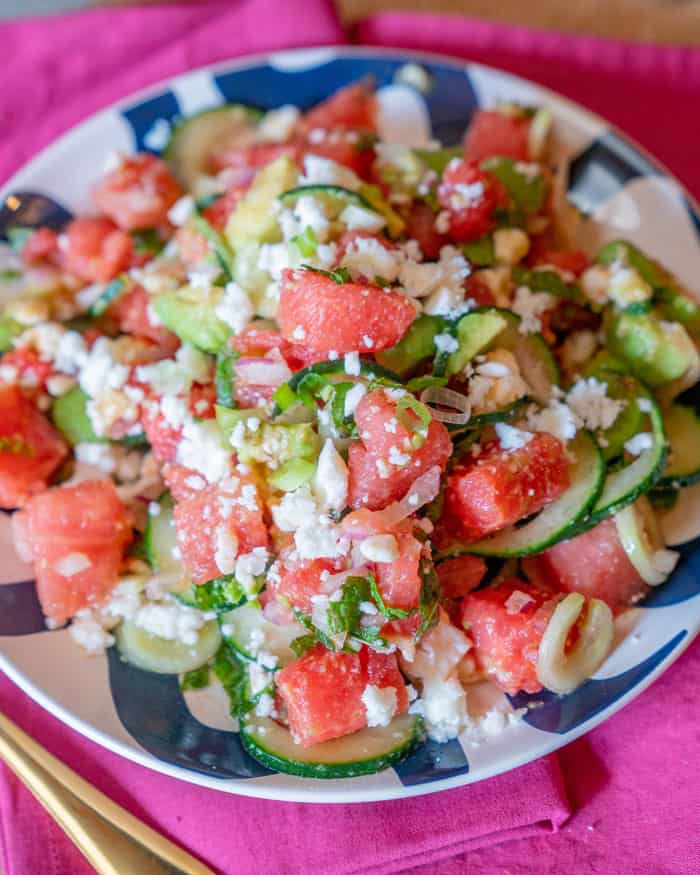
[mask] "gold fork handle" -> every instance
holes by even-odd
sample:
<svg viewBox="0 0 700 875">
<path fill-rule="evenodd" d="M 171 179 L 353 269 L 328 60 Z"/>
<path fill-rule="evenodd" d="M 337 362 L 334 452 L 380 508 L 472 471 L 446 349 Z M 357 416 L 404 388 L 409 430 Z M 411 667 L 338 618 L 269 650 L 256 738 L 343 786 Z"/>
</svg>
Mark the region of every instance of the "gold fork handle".
<svg viewBox="0 0 700 875">
<path fill-rule="evenodd" d="M 58 823 L 100 875 L 214 875 L 212 870 L 169 841 L 112 801 L 53 756 L 6 717 L 0 713 L 0 756 Z"/>
</svg>

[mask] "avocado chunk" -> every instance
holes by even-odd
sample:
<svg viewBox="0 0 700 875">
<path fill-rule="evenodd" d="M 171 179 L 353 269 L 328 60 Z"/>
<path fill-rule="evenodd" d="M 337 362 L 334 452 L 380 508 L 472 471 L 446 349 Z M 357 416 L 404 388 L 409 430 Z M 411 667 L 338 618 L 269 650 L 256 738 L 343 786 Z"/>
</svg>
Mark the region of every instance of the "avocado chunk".
<svg viewBox="0 0 700 875">
<path fill-rule="evenodd" d="M 89 398 L 81 388 L 76 386 L 55 400 L 52 410 L 52 419 L 55 426 L 63 435 L 71 446 L 83 443 L 105 442 L 106 438 L 96 435 L 86 409 Z"/>
<path fill-rule="evenodd" d="M 205 352 L 216 353 L 223 347 L 231 332 L 231 328 L 216 315 L 216 308 L 223 295 L 223 289 L 214 285 L 207 289 L 184 286 L 176 291 L 164 293 L 153 298 L 152 305 L 157 315 L 165 326 L 176 334 L 181 340 L 192 344 Z"/>
<path fill-rule="evenodd" d="M 606 461 L 613 459 L 621 455 L 626 442 L 636 434 L 643 430 L 643 413 L 637 402 L 638 398 L 645 397 L 645 392 L 637 380 L 626 373 L 624 366 L 605 351 L 601 351 L 584 371 L 584 377 L 593 377 L 607 385 L 607 397 L 625 402 L 613 424 L 609 428 L 599 430 L 597 434 L 602 454 Z"/>
<path fill-rule="evenodd" d="M 23 332 L 24 328 L 19 322 L 9 316 L 4 315 L 0 317 L 0 352 L 4 352 L 12 348 L 12 340 Z"/>
<path fill-rule="evenodd" d="M 421 362 L 435 354 L 434 336 L 440 333 L 444 327 L 445 322 L 443 318 L 438 316 L 422 315 L 413 322 L 402 339 L 394 347 L 376 352 L 376 359 L 380 365 L 402 377 L 409 373 Z"/>
<path fill-rule="evenodd" d="M 459 344 L 459 348 L 448 356 L 445 368 L 445 374 L 452 375 L 459 372 L 478 354 L 485 350 L 503 330 L 509 326 L 509 321 L 504 311 L 493 309 L 489 309 L 481 311 L 475 311 L 465 314 L 459 321 L 456 328 L 456 339 Z"/>
<path fill-rule="evenodd" d="M 310 461 L 315 460 L 320 448 L 320 439 L 310 423 L 283 424 L 260 422 L 254 410 L 235 410 L 217 405 L 216 410 L 217 423 L 236 452 L 240 462 L 260 462 L 266 464 L 275 471 L 282 470 L 287 463 L 303 460 Z"/>
<path fill-rule="evenodd" d="M 289 156 L 281 156 L 260 171 L 246 194 L 228 220 L 225 232 L 226 239 L 234 250 L 246 241 L 275 242 L 280 239 L 280 232 L 277 220 L 276 200 L 279 195 L 295 187 L 299 176 L 298 167 Z"/>
<path fill-rule="evenodd" d="M 664 322 L 653 313 L 615 312 L 608 311 L 605 318 L 607 343 L 610 352 L 624 361 L 634 375 L 650 386 L 654 387 L 673 381 L 684 374 L 693 361 L 694 346 L 683 326 L 675 322 Z"/>
</svg>

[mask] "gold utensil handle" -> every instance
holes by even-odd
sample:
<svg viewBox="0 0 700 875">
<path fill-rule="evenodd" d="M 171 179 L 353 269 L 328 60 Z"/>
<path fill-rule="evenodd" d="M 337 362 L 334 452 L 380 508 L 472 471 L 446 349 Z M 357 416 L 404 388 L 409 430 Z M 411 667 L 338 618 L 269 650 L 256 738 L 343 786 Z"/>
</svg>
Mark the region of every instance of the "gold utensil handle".
<svg viewBox="0 0 700 875">
<path fill-rule="evenodd" d="M 99 791 L 48 752 L 6 717 L 0 713 L 0 756 L 74 842 L 100 875 L 196 875 L 214 875 L 212 870 L 150 828 Z"/>
</svg>

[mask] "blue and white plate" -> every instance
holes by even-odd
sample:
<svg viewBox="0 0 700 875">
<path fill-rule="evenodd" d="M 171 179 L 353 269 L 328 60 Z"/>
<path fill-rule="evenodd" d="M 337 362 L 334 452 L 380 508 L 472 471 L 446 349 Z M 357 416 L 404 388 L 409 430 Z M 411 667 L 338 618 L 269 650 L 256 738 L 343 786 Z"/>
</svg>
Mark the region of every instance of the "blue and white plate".
<svg viewBox="0 0 700 875">
<path fill-rule="evenodd" d="M 688 646 L 700 628 L 700 485 L 688 490 L 664 523 L 669 543 L 680 546 L 682 559 L 671 580 L 625 616 L 618 631 L 619 645 L 597 675 L 569 696 L 539 695 L 540 706 L 529 711 L 523 721 L 481 741 L 457 740 L 442 746 L 427 742 L 400 766 L 370 777 L 325 782 L 282 775 L 261 767 L 244 752 L 220 688 L 181 694 L 177 677 L 149 674 L 123 664 L 114 649 L 103 657 L 86 657 L 64 630 L 45 630 L 28 568 L 13 555 L 7 514 L 0 520 L 0 667 L 29 695 L 76 730 L 109 749 L 150 768 L 207 787 L 234 793 L 283 800 L 355 802 L 405 797 L 464 785 L 509 770 L 561 747 L 606 719 L 647 687 Z M 154 87 L 93 116 L 37 156 L 1 190 L 0 233 L 11 224 L 64 223 L 69 214 L 90 210 L 90 188 L 102 173 L 107 153 L 162 148 L 174 119 L 232 100 L 272 108 L 289 102 L 307 108 L 346 84 L 371 74 L 379 85 L 384 135 L 420 145 L 436 136 L 447 145 L 458 143 L 474 109 L 505 100 L 547 105 L 553 112 L 559 142 L 571 161 L 570 200 L 595 219 L 586 232 L 592 249 L 605 240 L 625 236 L 667 263 L 690 289 L 700 278 L 700 218 L 688 195 L 671 175 L 603 120 L 535 84 L 486 67 L 443 58 L 390 51 L 326 48 L 288 52 L 241 60 L 191 72 Z M 426 77 L 395 76 L 407 62 L 418 63 L 429 75 L 430 89 L 424 92 L 407 83 Z M 470 693 L 472 703 L 493 704 L 494 693 L 481 690 Z M 505 711 L 527 703 L 528 696 L 511 701 L 496 693 Z"/>
</svg>

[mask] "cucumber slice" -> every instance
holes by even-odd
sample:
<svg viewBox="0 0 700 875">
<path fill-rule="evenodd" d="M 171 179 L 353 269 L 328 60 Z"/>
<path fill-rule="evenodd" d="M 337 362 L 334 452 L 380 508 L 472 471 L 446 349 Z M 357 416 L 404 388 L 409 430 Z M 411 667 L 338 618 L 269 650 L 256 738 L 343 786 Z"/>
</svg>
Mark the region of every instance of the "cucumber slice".
<svg viewBox="0 0 700 875">
<path fill-rule="evenodd" d="M 666 550 L 654 512 L 647 498 L 643 495 L 640 499 L 624 508 L 614 516 L 620 540 L 630 561 L 644 581 L 651 586 L 658 586 L 665 581 L 673 569 L 675 562 L 673 557 L 679 555 Z"/>
<path fill-rule="evenodd" d="M 257 648 L 251 648 L 251 641 L 256 638 L 260 640 L 261 635 L 264 642 L 261 649 L 277 657 L 280 668 L 297 657 L 290 646 L 291 641 L 304 634 L 306 630 L 300 624 L 293 622 L 286 626 L 279 626 L 268 621 L 260 608 L 245 605 L 219 616 L 220 629 L 224 642 L 239 655 L 250 660 L 256 659 L 253 651 Z"/>
<path fill-rule="evenodd" d="M 0 315 L 0 353 L 4 352 L 12 348 L 12 340 L 21 334 L 26 329 L 18 322 L 9 316 L 4 315 Z"/>
<path fill-rule="evenodd" d="M 165 639 L 152 635 L 131 621 L 124 621 L 118 628 L 115 634 L 117 646 L 122 657 L 128 662 L 142 669 L 153 672 L 167 674 L 179 674 L 199 668 L 215 655 L 221 643 L 221 638 L 218 625 L 213 619 L 199 629 L 197 642 L 193 645 L 187 645 L 175 640 Z"/>
<path fill-rule="evenodd" d="M 410 373 L 422 362 L 435 354 L 434 336 L 444 330 L 445 322 L 444 317 L 427 315 L 421 315 L 411 324 L 403 338 L 395 346 L 376 352 L 376 359 L 382 366 L 403 377 Z"/>
<path fill-rule="evenodd" d="M 199 177 L 208 173 L 211 154 L 222 146 L 233 143 L 237 138 L 246 143 L 250 142 L 257 123 L 263 114 L 260 110 L 240 104 L 232 103 L 202 112 L 183 120 L 174 127 L 169 141 L 164 151 L 164 157 L 171 165 L 176 175 L 187 190 L 192 190 Z"/>
<path fill-rule="evenodd" d="M 472 415 L 465 427 L 457 426 L 460 431 L 468 431 L 488 425 L 509 421 L 523 412 L 528 402 L 528 398 L 523 398 L 517 400 L 511 404 L 504 408 L 480 414 Z M 447 429 L 451 430 L 449 424 Z"/>
<path fill-rule="evenodd" d="M 669 445 L 669 454 L 666 466 L 657 484 L 661 487 L 674 487 L 689 486 L 700 480 L 700 419 L 693 408 L 677 404 L 664 411 L 663 418 Z"/>
<path fill-rule="evenodd" d="M 165 492 L 158 500 L 157 504 L 160 510 L 157 514 L 149 514 L 144 535 L 144 547 L 147 559 L 152 568 L 160 574 L 171 574 L 175 575 L 183 573 L 181 560 L 177 558 L 177 539 L 173 512 L 174 502 L 169 492 Z"/>
<path fill-rule="evenodd" d="M 269 718 L 262 718 L 249 714 L 241 721 L 241 739 L 248 753 L 265 766 L 287 774 L 322 779 L 348 778 L 375 773 L 394 765 L 406 757 L 422 736 L 422 721 L 415 715 L 405 714 L 396 718 L 386 727 L 366 728 L 348 736 L 324 742 L 305 748 L 295 743 L 287 729 Z"/>
<path fill-rule="evenodd" d="M 511 527 L 479 542 L 446 550 L 439 558 L 467 553 L 508 558 L 538 553 L 570 536 L 571 527 L 583 518 L 600 493 L 605 478 L 605 465 L 597 445 L 589 433 L 581 430 L 568 448 L 575 458 L 570 469 L 571 485 L 559 498 L 548 505 L 532 520 L 519 527 Z"/>
<path fill-rule="evenodd" d="M 435 150 L 421 149 L 414 149 L 413 152 L 429 169 L 433 170 L 441 176 L 447 166 L 453 158 L 462 159 L 464 155 L 462 146 L 454 146 Z"/>
<path fill-rule="evenodd" d="M 555 356 L 541 334 L 519 335 L 513 346 L 512 351 L 518 364 L 522 376 L 531 390 L 529 395 L 541 404 L 546 405 L 550 400 L 553 386 L 559 386 L 561 381 L 560 372 Z"/>
<path fill-rule="evenodd" d="M 153 308 L 164 325 L 176 334 L 182 341 L 191 343 L 203 351 L 216 354 L 222 349 L 231 333 L 231 328 L 216 315 L 216 308 L 223 295 L 223 289 L 215 286 L 207 290 L 188 286 L 184 286 L 176 291 L 163 293 L 154 297 L 152 303 Z"/>
<path fill-rule="evenodd" d="M 652 436 L 652 447 L 642 452 L 634 461 L 622 468 L 608 473 L 603 489 L 592 510 L 585 520 L 585 528 L 591 528 L 607 517 L 630 504 L 656 484 L 665 463 L 667 446 L 662 415 L 658 405 L 648 396 L 643 396 L 649 398 L 651 409 L 648 415 Z"/>
<path fill-rule="evenodd" d="M 488 235 L 477 240 L 462 245 L 462 252 L 471 264 L 481 267 L 487 267 L 495 264 L 495 251 L 493 237 L 492 235 Z"/>
</svg>

